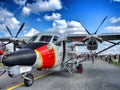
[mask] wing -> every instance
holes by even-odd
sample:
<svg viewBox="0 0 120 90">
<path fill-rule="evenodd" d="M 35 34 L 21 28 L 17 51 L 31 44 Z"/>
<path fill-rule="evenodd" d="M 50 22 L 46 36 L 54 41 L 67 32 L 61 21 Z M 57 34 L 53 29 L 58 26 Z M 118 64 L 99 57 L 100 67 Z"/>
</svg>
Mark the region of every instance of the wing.
<svg viewBox="0 0 120 90">
<path fill-rule="evenodd" d="M 24 37 L 10 38 L 12 37 L 6 38 L 0 38 L 0 41 L 5 42 L 9 42 L 13 43 L 18 42 L 22 42 L 23 40 L 30 41 L 28 40 L 32 37 L 22 36 Z"/>
<path fill-rule="evenodd" d="M 0 41 L 5 42 L 9 42 L 10 40 L 10 38 L 0 38 Z"/>
<path fill-rule="evenodd" d="M 101 37 L 103 41 L 114 40 L 120 40 L 120 33 L 116 33 L 112 34 L 108 33 L 109 34 L 101 34 L 97 35 L 100 39 Z M 67 36 L 67 40 L 74 41 L 82 41 L 85 37 L 86 39 L 88 35 L 86 34 L 68 34 Z"/>
<path fill-rule="evenodd" d="M 97 36 L 101 38 L 102 38 L 103 41 L 114 40 L 120 40 L 120 33 L 116 34 L 102 34 Z"/>
<path fill-rule="evenodd" d="M 81 41 L 88 36 L 86 35 L 88 34 L 68 34 L 67 36 L 67 40 L 74 41 Z"/>
<path fill-rule="evenodd" d="M 8 38 L 0 38 L 0 41 L 7 42 L 12 41 L 10 42 L 14 41 L 18 40 L 18 41 L 22 40 L 26 39 L 24 40 L 28 40 L 32 37 L 24 37 L 26 36 L 23 37 L 11 38 L 12 37 Z"/>
</svg>

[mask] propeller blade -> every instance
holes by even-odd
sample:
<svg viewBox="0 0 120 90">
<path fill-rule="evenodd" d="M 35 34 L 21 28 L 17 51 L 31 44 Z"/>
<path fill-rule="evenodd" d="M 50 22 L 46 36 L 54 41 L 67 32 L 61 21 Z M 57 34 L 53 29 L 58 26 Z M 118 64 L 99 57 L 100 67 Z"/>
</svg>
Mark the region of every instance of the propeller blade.
<svg viewBox="0 0 120 90">
<path fill-rule="evenodd" d="M 8 31 L 11 36 L 12 38 L 13 36 L 9 28 L 8 27 L 7 25 L 6 27 Z"/>
<path fill-rule="evenodd" d="M 25 23 L 23 23 L 19 29 L 15 37 L 16 38 L 24 26 Z"/>
<path fill-rule="evenodd" d="M 99 29 L 102 25 L 106 19 L 107 17 L 106 15 L 105 17 L 102 22 L 101 22 L 99 26 L 95 32 L 94 34 L 96 34 L 97 33 Z"/>
<path fill-rule="evenodd" d="M 82 24 L 82 26 L 89 35 L 90 35 L 90 33 Z"/>
<path fill-rule="evenodd" d="M 10 40 L 9 42 L 4 44 L 3 46 L 5 46 L 10 43 L 12 42 Z"/>
<path fill-rule="evenodd" d="M 16 50 L 16 45 L 14 43 L 14 47 L 13 48 L 15 52 Z"/>
</svg>

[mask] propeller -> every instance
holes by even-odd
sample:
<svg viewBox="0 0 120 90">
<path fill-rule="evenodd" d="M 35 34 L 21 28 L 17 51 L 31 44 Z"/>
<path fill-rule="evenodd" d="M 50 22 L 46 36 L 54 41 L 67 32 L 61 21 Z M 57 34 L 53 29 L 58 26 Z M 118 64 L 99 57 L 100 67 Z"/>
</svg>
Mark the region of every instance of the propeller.
<svg viewBox="0 0 120 90">
<path fill-rule="evenodd" d="M 98 31 L 107 18 L 107 17 L 106 15 L 96 30 L 93 34 L 89 32 L 86 28 L 82 25 L 83 26 L 85 30 L 88 34 L 90 37 L 86 37 L 83 39 L 83 42 L 85 42 L 90 39 L 88 38 L 91 38 L 91 34 L 93 38 L 93 36 L 94 35 L 96 35 Z M 102 38 L 96 37 L 94 37 L 95 38 L 100 42 L 102 42 Z"/>
<path fill-rule="evenodd" d="M 25 24 L 26 23 L 23 23 L 18 30 L 17 35 L 16 33 L 15 37 L 13 35 L 11 32 L 11 31 L 7 25 L 6 27 L 7 29 L 12 38 L 15 38 L 17 38 L 19 34 L 23 28 Z M 14 48 L 14 51 L 16 51 L 16 47 L 18 44 L 17 40 L 16 42 L 12 43 L 14 44 L 13 50 Z M 4 45 L 6 45 L 12 42 L 10 40 L 9 42 Z"/>
</svg>

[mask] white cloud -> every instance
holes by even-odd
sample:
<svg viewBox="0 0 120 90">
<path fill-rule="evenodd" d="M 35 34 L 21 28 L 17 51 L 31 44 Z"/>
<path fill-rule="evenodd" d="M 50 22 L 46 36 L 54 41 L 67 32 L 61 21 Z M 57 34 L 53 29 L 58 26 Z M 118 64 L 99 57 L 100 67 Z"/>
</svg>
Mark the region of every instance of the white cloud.
<svg viewBox="0 0 120 90">
<path fill-rule="evenodd" d="M 107 30 L 109 32 L 120 32 L 120 26 L 108 26 L 104 29 Z"/>
<path fill-rule="evenodd" d="M 11 30 L 16 29 L 18 29 L 20 22 L 14 17 L 10 17 L 12 18 L 6 18 L 5 24 L 9 27 L 10 27 Z"/>
<path fill-rule="evenodd" d="M 0 9 L 0 22 L 3 22 L 6 18 L 7 17 L 8 18 L 13 17 L 13 13 L 12 13 L 5 9 L 1 8 Z"/>
<path fill-rule="evenodd" d="M 33 36 L 34 34 L 39 33 L 39 31 L 33 28 L 29 31 L 29 32 L 24 35 L 25 36 Z"/>
<path fill-rule="evenodd" d="M 107 46 L 111 45 L 111 43 L 107 42 L 103 42 L 104 45 Z"/>
<path fill-rule="evenodd" d="M 120 17 L 116 18 L 117 17 L 112 17 L 110 20 L 111 23 L 120 23 Z"/>
<path fill-rule="evenodd" d="M 104 54 L 120 54 L 120 46 L 116 46 L 114 47 L 113 47 L 101 53 Z M 105 47 L 111 46 L 109 45 Z"/>
<path fill-rule="evenodd" d="M 25 5 L 27 1 L 28 0 L 13 0 L 13 2 L 21 6 Z"/>
<path fill-rule="evenodd" d="M 22 11 L 22 15 L 25 15 L 23 16 L 28 15 L 26 16 L 30 15 L 31 9 L 27 7 L 23 7 Z"/>
<path fill-rule="evenodd" d="M 120 0 L 112 0 L 115 2 L 120 2 Z"/>
<path fill-rule="evenodd" d="M 85 34 L 86 33 L 84 29 L 81 25 L 80 22 L 74 21 L 68 21 L 68 22 L 65 20 L 55 20 L 53 23 L 53 28 L 48 29 L 48 31 L 52 32 L 50 31 L 54 32 L 65 33 L 80 34 Z"/>
<path fill-rule="evenodd" d="M 38 18 L 37 17 L 37 21 L 42 21 L 42 19 Z"/>
<path fill-rule="evenodd" d="M 53 23 L 53 27 L 56 28 L 62 29 L 67 28 L 67 24 L 66 20 L 55 20 Z"/>
<path fill-rule="evenodd" d="M 61 14 L 57 13 L 52 13 L 52 15 L 50 16 L 46 15 L 45 14 L 44 19 L 48 21 L 57 20 L 61 19 Z"/>
<path fill-rule="evenodd" d="M 6 9 L 0 8 L 0 23 L 1 21 L 0 26 L 0 30 L 3 31 L 7 29 L 5 27 L 6 25 L 12 30 L 18 29 L 20 22 L 15 18 L 13 13 L 12 13 Z M 8 35 L 7 33 L 6 35 Z"/>
<path fill-rule="evenodd" d="M 41 0 L 36 0 L 36 2 L 31 4 L 28 3 L 27 5 L 23 7 L 22 14 L 23 15 L 30 15 L 32 13 L 38 14 L 40 12 L 46 12 L 51 11 L 60 10 L 62 8 L 61 1 L 59 0 L 43 0 L 45 1 Z"/>
<path fill-rule="evenodd" d="M 68 26 L 73 27 L 80 27 L 82 25 L 78 22 L 74 21 L 70 21 L 68 24 Z"/>
</svg>

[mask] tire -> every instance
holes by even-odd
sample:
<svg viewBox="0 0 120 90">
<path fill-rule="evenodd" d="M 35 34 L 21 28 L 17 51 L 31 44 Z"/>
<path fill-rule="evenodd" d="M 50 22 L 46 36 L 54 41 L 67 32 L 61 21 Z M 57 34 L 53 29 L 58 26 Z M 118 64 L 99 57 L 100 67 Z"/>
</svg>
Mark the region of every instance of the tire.
<svg viewBox="0 0 120 90">
<path fill-rule="evenodd" d="M 30 79 L 32 80 L 30 80 L 24 79 L 24 84 L 26 87 L 30 87 L 33 83 L 34 82 L 34 78 L 32 74 L 27 74 L 26 77 Z"/>
<path fill-rule="evenodd" d="M 83 72 L 83 68 L 82 64 L 79 64 L 76 68 L 78 73 L 82 73 Z"/>
</svg>

